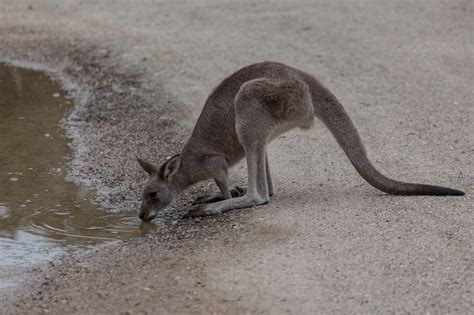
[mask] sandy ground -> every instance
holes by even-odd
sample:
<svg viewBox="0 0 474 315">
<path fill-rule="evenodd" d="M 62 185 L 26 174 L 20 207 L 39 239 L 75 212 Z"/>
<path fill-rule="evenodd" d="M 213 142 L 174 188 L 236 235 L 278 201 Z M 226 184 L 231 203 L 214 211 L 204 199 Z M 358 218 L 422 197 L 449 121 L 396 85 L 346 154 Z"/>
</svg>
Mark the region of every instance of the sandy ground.
<svg viewBox="0 0 474 315">
<path fill-rule="evenodd" d="M 230 313 L 469 313 L 474 307 L 473 197 L 474 10 L 472 1 L 275 1 L 84 1 L 36 1 L 0 0 L 0 58 L 40 64 L 79 86 L 81 99 L 68 121 L 76 153 L 72 177 L 98 189 L 98 200 L 115 211 L 135 206 L 144 177 L 133 159 L 134 152 L 157 162 L 180 150 L 209 92 L 221 79 L 244 65 L 264 60 L 280 61 L 313 73 L 330 88 L 344 105 L 359 129 L 373 163 L 387 174 L 398 179 L 439 184 L 467 191 L 465 197 L 397 197 L 383 194 L 365 183 L 357 174 L 322 124 L 307 132 L 293 131 L 272 144 L 269 155 L 278 191 L 271 204 L 199 220 L 177 220 L 180 206 L 209 188 L 206 182 L 189 191 L 162 220 L 160 231 L 138 240 L 109 244 L 85 254 L 69 256 L 28 272 L 29 281 L 17 291 L 2 295 L 1 302 L 7 313 L 103 314 Z M 238 166 L 233 174 L 234 181 L 243 182 L 246 168 Z"/>
</svg>

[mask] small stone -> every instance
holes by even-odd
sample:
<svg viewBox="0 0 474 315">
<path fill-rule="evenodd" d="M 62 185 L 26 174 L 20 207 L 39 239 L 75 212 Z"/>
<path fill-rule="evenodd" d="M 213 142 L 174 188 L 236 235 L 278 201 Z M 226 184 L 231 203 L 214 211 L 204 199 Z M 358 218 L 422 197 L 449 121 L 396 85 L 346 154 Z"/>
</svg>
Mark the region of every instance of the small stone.
<svg viewBox="0 0 474 315">
<path fill-rule="evenodd" d="M 60 93 L 53 93 L 52 96 L 58 98 L 56 97 L 60 97 Z"/>
<path fill-rule="evenodd" d="M 14 177 L 10 177 L 12 178 L 9 178 L 9 180 L 14 182 L 18 181 L 18 178 Z"/>
<path fill-rule="evenodd" d="M 43 135 L 46 137 L 50 137 L 50 135 L 51 134 L 47 133 Z"/>
</svg>

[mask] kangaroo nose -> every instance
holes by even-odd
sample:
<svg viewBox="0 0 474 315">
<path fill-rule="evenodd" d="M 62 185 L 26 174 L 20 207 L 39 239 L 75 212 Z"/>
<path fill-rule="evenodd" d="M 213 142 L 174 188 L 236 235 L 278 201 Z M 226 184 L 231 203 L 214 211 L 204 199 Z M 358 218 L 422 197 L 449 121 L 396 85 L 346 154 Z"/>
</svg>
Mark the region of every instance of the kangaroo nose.
<svg viewBox="0 0 474 315">
<path fill-rule="evenodd" d="M 144 212 L 140 212 L 139 217 L 142 221 L 144 221 L 145 215 L 145 213 Z"/>
</svg>

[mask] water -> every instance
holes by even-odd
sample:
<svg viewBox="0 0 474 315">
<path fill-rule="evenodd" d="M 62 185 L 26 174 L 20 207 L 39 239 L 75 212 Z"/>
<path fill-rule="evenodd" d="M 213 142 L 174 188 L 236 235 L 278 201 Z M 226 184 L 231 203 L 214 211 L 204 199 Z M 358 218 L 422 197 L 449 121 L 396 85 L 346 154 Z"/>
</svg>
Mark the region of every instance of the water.
<svg viewBox="0 0 474 315">
<path fill-rule="evenodd" d="M 0 268 L 14 268 L 20 266 L 27 266 L 61 253 L 91 245 L 107 240 L 128 238 L 139 236 L 154 228 L 154 225 L 142 226 L 134 211 L 127 213 L 114 213 L 103 209 L 93 201 L 94 191 L 65 180 L 69 160 L 72 153 L 60 122 L 72 108 L 72 104 L 64 96 L 64 91 L 46 75 L 35 71 L 9 67 L 0 64 Z"/>
</svg>

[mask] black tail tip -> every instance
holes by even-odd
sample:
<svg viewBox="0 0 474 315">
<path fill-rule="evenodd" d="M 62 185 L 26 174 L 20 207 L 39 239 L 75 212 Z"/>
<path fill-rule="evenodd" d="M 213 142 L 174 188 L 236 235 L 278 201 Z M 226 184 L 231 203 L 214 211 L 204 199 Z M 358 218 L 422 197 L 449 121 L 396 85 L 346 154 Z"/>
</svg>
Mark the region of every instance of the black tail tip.
<svg viewBox="0 0 474 315">
<path fill-rule="evenodd" d="M 460 196 L 464 196 L 465 194 L 465 192 L 463 191 L 457 190 L 453 190 L 456 192 L 452 195 Z"/>
<path fill-rule="evenodd" d="M 436 187 L 435 192 L 434 190 L 435 195 L 444 196 L 461 196 L 465 195 L 465 191 L 464 193 L 463 191 L 449 188 L 441 187 Z"/>
</svg>

